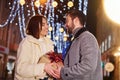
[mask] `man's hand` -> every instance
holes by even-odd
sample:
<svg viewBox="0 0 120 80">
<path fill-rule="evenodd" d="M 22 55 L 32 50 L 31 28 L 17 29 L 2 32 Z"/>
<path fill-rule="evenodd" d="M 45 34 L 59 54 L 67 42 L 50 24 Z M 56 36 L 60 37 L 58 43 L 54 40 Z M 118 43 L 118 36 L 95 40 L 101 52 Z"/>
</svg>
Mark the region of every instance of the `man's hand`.
<svg viewBox="0 0 120 80">
<path fill-rule="evenodd" d="M 62 67 L 64 67 L 62 63 L 62 65 L 57 64 L 57 69 L 54 69 L 54 73 L 55 73 L 54 77 L 57 78 L 61 78 L 60 72 Z"/>
<path fill-rule="evenodd" d="M 53 77 L 56 77 L 57 76 L 54 71 L 57 67 L 56 63 L 47 63 L 46 65 L 45 63 L 45 68 L 44 69 L 46 73 Z"/>
</svg>

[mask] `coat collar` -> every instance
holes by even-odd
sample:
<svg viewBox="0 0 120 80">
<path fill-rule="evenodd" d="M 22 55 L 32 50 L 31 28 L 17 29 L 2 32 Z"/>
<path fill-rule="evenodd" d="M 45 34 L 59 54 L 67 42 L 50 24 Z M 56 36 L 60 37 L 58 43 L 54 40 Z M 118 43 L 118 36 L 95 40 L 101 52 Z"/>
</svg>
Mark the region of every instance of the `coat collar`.
<svg viewBox="0 0 120 80">
<path fill-rule="evenodd" d="M 29 41 L 35 44 L 40 45 L 42 43 L 38 40 L 40 39 L 37 39 L 30 35 L 27 35 L 26 37 L 28 41 Z M 42 37 L 44 38 L 44 41 L 48 42 L 46 43 L 54 44 L 49 38 L 45 37 Z"/>
<path fill-rule="evenodd" d="M 75 36 L 75 34 L 82 28 L 80 27 L 76 28 L 73 32 L 73 36 Z"/>
<path fill-rule="evenodd" d="M 31 42 L 39 45 L 40 44 L 39 40 L 30 35 L 28 35 L 26 36 L 27 40 Z"/>
<path fill-rule="evenodd" d="M 87 31 L 86 27 L 81 27 L 83 28 L 79 28 L 75 29 L 74 34 L 73 32 L 74 40 L 76 38 L 80 35 L 85 31 Z"/>
</svg>

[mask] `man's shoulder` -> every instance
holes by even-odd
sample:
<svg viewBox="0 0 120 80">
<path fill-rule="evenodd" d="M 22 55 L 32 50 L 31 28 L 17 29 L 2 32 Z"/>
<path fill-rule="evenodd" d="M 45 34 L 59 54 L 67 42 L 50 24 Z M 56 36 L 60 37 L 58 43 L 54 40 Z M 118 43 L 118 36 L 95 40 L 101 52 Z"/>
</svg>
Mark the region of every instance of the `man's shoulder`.
<svg viewBox="0 0 120 80">
<path fill-rule="evenodd" d="M 79 35 L 78 39 L 81 39 L 79 40 L 84 39 L 89 39 L 87 40 L 95 39 L 96 41 L 96 37 L 91 33 L 92 32 L 86 31 L 84 32 L 80 35 Z"/>
</svg>

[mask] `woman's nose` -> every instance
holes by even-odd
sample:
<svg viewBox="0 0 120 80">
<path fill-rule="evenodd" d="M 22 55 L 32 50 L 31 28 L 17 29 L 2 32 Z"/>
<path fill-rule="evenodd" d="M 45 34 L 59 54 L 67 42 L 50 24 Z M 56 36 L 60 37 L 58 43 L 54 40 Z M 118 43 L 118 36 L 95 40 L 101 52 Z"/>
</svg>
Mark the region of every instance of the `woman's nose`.
<svg viewBox="0 0 120 80">
<path fill-rule="evenodd" d="M 48 25 L 46 25 L 46 29 L 48 29 Z"/>
</svg>

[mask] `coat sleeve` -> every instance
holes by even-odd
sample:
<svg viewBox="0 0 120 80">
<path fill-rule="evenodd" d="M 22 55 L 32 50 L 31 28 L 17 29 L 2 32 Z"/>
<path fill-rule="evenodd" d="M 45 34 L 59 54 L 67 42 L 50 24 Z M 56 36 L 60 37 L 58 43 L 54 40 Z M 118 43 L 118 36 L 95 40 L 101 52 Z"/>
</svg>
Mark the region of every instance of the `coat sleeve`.
<svg viewBox="0 0 120 80">
<path fill-rule="evenodd" d="M 15 66 L 16 70 L 15 69 L 16 74 L 17 74 L 22 77 L 28 78 L 26 77 L 30 78 L 31 77 L 39 77 L 37 76 L 42 77 L 45 75 L 44 69 L 44 65 L 46 64 L 43 63 L 37 64 L 37 61 L 35 64 L 34 59 L 34 54 L 32 52 L 32 48 L 30 47 L 32 47 L 30 43 L 26 41 L 23 41 L 20 45 L 18 49 L 17 55 L 18 54 L 17 56 L 16 67 Z"/>
<path fill-rule="evenodd" d="M 80 46 L 79 46 L 81 51 L 80 52 L 82 53 L 80 53 L 82 57 L 80 58 L 80 62 L 78 62 L 78 63 L 74 65 L 69 67 L 65 67 L 61 69 L 61 76 L 63 80 L 68 80 L 72 79 L 76 77 L 80 77 L 81 78 L 86 75 L 90 75 L 93 71 L 94 72 L 97 66 L 98 54 L 99 50 L 97 41 L 93 35 L 89 34 L 87 35 L 83 35 L 83 37 L 77 40 L 81 41 L 80 42 Z"/>
</svg>

